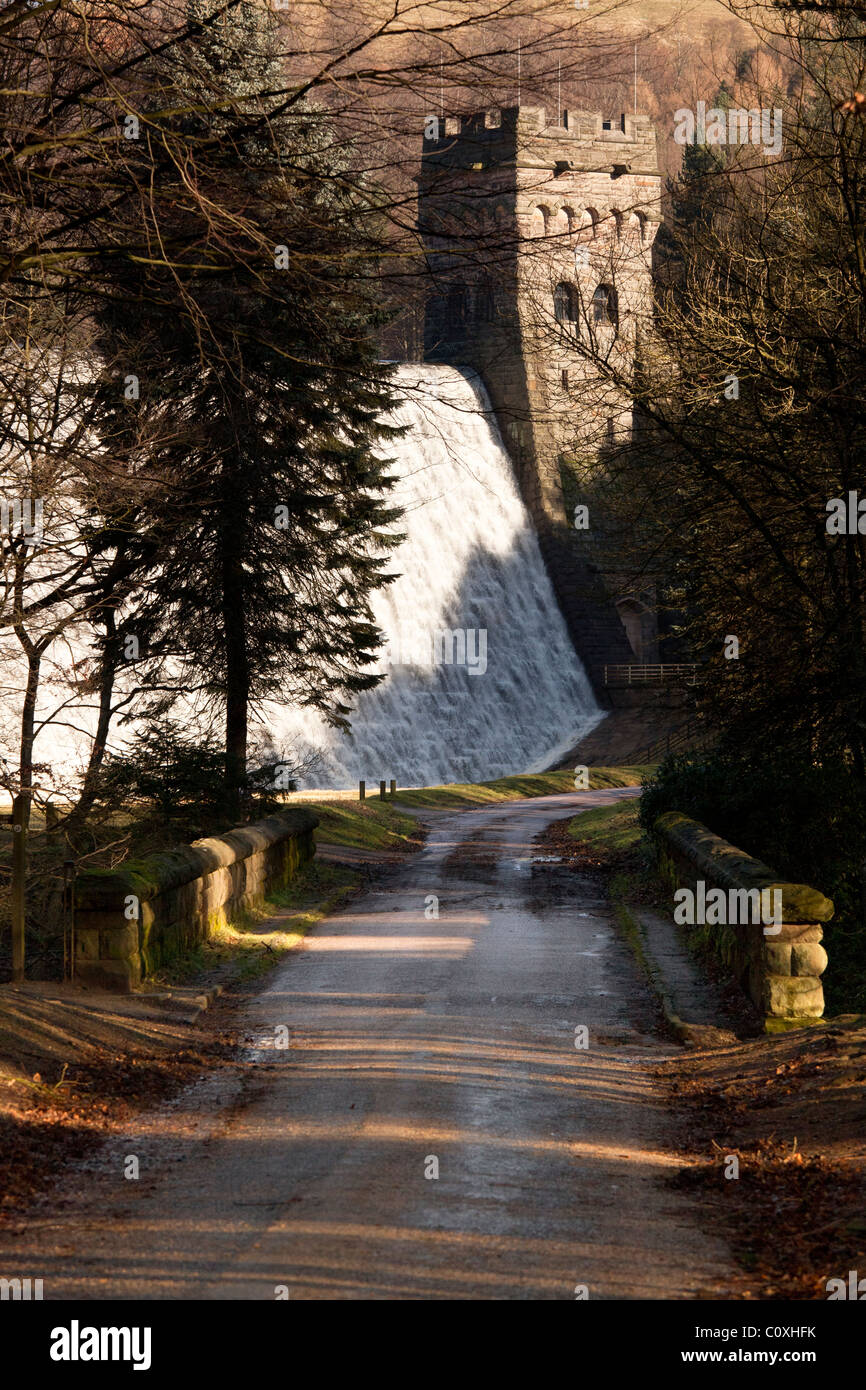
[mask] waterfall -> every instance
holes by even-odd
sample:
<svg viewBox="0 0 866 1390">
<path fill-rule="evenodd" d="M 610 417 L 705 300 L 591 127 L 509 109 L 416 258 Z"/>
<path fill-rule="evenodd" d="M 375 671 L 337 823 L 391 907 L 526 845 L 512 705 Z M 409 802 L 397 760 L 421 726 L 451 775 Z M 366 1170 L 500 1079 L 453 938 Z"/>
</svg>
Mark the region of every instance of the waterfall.
<svg viewBox="0 0 866 1390">
<path fill-rule="evenodd" d="M 387 673 L 385 681 L 356 700 L 350 736 L 329 727 L 315 712 L 268 709 L 270 731 L 275 743 L 302 755 L 317 749 L 320 760 L 303 785 L 321 788 L 348 788 L 363 778 L 370 784 L 393 777 L 403 786 L 482 780 L 546 768 L 603 717 L 562 618 L 483 385 L 476 375 L 441 365 L 400 366 L 393 381 L 401 404 L 392 418 L 410 429 L 388 449 L 396 457 L 393 502 L 406 510 L 397 527 L 407 538 L 391 555 L 389 566 L 400 578 L 372 598 L 373 617 L 388 639 L 376 668 Z"/>
</svg>

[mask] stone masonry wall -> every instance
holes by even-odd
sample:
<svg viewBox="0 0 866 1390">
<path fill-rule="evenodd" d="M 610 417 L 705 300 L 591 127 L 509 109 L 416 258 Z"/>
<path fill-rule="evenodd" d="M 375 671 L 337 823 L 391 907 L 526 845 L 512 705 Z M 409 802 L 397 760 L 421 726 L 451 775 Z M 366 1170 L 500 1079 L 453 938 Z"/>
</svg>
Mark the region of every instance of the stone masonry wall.
<svg viewBox="0 0 866 1390">
<path fill-rule="evenodd" d="M 76 980 L 94 988 L 129 993 L 147 976 L 174 957 L 206 939 L 215 926 L 241 920 L 247 911 L 260 907 L 272 893 L 286 886 L 314 853 L 313 832 L 319 820 L 307 810 L 294 810 L 130 864 L 113 871 L 90 871 L 79 876 L 75 885 Z"/>
<path fill-rule="evenodd" d="M 590 460 L 630 431 L 631 405 L 604 374 L 594 373 L 577 347 L 577 339 L 592 340 L 627 376 L 641 322 L 649 312 L 651 293 L 650 258 L 659 223 L 661 186 L 654 128 L 645 116 L 625 116 L 606 122 L 599 113 L 570 111 L 555 125 L 541 108 L 515 107 L 446 120 L 425 139 L 419 186 L 419 218 L 433 284 L 425 328 L 425 358 L 475 368 L 485 382 L 567 624 L 599 697 L 605 699 L 601 672 L 604 664 L 624 664 L 636 659 L 610 592 L 618 584 L 617 557 L 604 548 L 602 518 L 590 517 L 590 531 L 576 532 L 565 512 L 561 476 L 562 461 L 576 450 Z M 617 329 L 596 323 L 592 299 L 599 284 L 616 288 Z M 571 317 L 560 320 L 554 305 L 567 286 Z"/>
<path fill-rule="evenodd" d="M 766 936 L 761 923 L 705 927 L 712 949 L 725 966 L 732 970 L 766 1020 L 803 1021 L 823 1015 L 824 1003 L 821 976 L 828 961 L 822 944 L 822 924 L 833 916 L 834 904 L 811 886 L 782 881 L 767 866 L 721 839 L 699 823 L 678 812 L 668 812 L 657 819 L 653 830 L 661 874 L 672 890 L 685 887 L 696 891 L 699 880 L 709 889 L 782 891 L 782 930 Z"/>
</svg>

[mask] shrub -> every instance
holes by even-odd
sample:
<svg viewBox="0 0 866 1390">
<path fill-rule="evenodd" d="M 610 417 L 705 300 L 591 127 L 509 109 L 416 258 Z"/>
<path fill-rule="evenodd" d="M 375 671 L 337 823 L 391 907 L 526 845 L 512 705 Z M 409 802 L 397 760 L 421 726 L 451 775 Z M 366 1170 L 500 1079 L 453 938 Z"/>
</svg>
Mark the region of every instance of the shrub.
<svg viewBox="0 0 866 1390">
<path fill-rule="evenodd" d="M 101 801 L 104 807 L 128 811 L 140 810 L 151 826 L 169 829 L 179 838 L 192 838 L 228 828 L 233 822 L 227 810 L 225 753 L 216 740 L 187 738 L 171 727 L 155 722 L 144 727 L 127 751 L 110 759 L 104 771 Z M 280 791 L 293 790 L 295 781 L 283 774 L 292 768 L 272 752 L 249 776 L 248 814 L 252 817 L 266 814 L 280 805 Z"/>
</svg>

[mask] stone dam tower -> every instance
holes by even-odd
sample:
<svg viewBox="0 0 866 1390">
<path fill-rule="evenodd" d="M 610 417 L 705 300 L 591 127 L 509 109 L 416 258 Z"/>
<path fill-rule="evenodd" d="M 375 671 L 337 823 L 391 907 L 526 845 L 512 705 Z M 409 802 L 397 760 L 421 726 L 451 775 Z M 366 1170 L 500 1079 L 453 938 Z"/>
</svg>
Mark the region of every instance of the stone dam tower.
<svg viewBox="0 0 866 1390">
<path fill-rule="evenodd" d="M 631 592 L 617 567 L 616 549 L 605 539 L 603 515 L 589 501 L 588 516 L 574 510 L 592 497 L 586 481 L 631 437 L 632 405 L 623 390 L 652 305 L 651 256 L 660 221 L 661 186 L 655 130 L 647 117 L 566 111 L 560 124 L 548 124 L 544 108 L 517 106 L 460 117 L 430 118 L 426 124 L 419 187 L 419 219 L 431 282 L 425 310 L 424 359 L 474 368 L 484 381 L 526 503 L 535 523 L 544 559 L 576 647 L 600 699 L 606 703 L 603 666 L 659 660 L 653 594 Z"/>
</svg>

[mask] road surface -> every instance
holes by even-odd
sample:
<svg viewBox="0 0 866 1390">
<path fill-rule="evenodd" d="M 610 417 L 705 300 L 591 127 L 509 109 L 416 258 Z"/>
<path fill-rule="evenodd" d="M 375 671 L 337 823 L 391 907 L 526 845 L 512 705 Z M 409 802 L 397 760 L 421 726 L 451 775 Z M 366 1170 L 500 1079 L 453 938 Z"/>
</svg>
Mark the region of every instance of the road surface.
<svg viewBox="0 0 866 1390">
<path fill-rule="evenodd" d="M 722 1294 L 731 1266 L 726 1248 L 703 1228 L 696 1198 L 665 1186 L 675 1167 L 671 1117 L 651 1081 L 649 1067 L 677 1050 L 653 1035 L 653 1006 L 644 982 L 592 880 L 538 859 L 537 834 L 573 810 L 605 804 L 631 792 L 609 791 L 550 797 L 446 816 L 436 821 L 423 850 L 313 932 L 244 1009 L 248 1064 L 237 1075 L 215 1072 L 101 1150 L 75 1179 L 64 1204 L 30 1220 L 15 1242 L 14 1267 L 44 1280 L 45 1298 L 140 1299 L 573 1299 L 696 1298 Z M 131 1155 L 140 1161 L 137 1181 L 122 1175 Z"/>
</svg>

